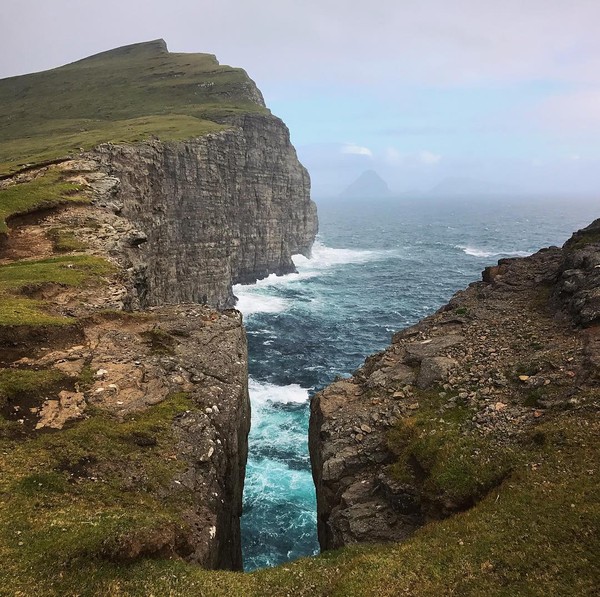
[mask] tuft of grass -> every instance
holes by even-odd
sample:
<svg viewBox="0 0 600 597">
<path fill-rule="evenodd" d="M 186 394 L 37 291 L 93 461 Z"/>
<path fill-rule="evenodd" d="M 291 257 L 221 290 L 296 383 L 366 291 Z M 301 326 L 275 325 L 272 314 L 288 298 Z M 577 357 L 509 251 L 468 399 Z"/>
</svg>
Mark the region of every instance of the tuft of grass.
<svg viewBox="0 0 600 597">
<path fill-rule="evenodd" d="M 20 369 L 0 369 L 0 407 L 4 406 L 7 402 L 20 399 L 24 397 L 44 396 L 62 385 L 67 378 L 63 373 L 55 369 L 30 370 Z"/>
<path fill-rule="evenodd" d="M 8 296 L 0 292 L 0 326 L 19 326 L 23 325 L 36 326 L 53 326 L 70 325 L 74 322 L 72 318 L 53 315 L 47 312 L 43 301 L 33 300 L 26 298 Z"/>
<path fill-rule="evenodd" d="M 46 235 L 53 244 L 53 249 L 55 252 L 62 253 L 78 251 L 82 251 L 87 248 L 85 244 L 76 237 L 74 231 L 67 228 L 52 228 L 47 231 Z"/>
<path fill-rule="evenodd" d="M 170 355 L 174 354 L 175 347 L 177 342 L 173 336 L 158 327 L 151 329 L 140 333 L 154 354 L 163 354 Z"/>
<path fill-rule="evenodd" d="M 582 249 L 591 244 L 600 243 L 600 230 L 595 229 L 595 230 L 586 231 L 584 230 L 578 232 L 576 237 L 570 240 L 566 243 L 565 248 L 572 251 Z"/>
<path fill-rule="evenodd" d="M 6 221 L 11 216 L 27 214 L 38 210 L 52 208 L 67 203 L 88 203 L 89 199 L 81 193 L 81 185 L 63 180 L 61 172 L 57 170 L 49 170 L 41 176 L 27 182 L 15 184 L 0 190 L 0 233 L 5 233 L 9 230 Z"/>
</svg>

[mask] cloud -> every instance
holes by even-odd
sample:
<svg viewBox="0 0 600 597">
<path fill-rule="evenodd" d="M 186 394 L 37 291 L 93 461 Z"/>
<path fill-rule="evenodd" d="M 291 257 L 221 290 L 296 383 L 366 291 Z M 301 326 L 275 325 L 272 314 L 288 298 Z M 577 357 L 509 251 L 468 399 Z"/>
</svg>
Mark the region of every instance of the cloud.
<svg viewBox="0 0 600 597">
<path fill-rule="evenodd" d="M 372 157 L 373 155 L 372 151 L 368 147 L 360 146 L 354 143 L 348 143 L 343 145 L 341 149 L 341 153 L 346 154 L 358 155 L 362 155 Z"/>
<path fill-rule="evenodd" d="M 172 4 L 157 0 L 106 0 L 102 2 L 59 0 L 43 3 L 38 0 L 4 0 L 3 19 L 14 26 L 5 29 L 0 39 L 0 76 L 51 67 L 118 45 L 164 36 L 173 51 L 214 53 L 225 63 L 242 66 L 263 86 L 293 81 L 297 84 L 288 87 L 293 95 L 308 84 L 349 86 L 378 84 L 394 87 L 407 84 L 462 85 L 481 81 L 496 82 L 549 79 L 583 83 L 597 80 L 600 69 L 599 0 L 456 0 L 423 0 L 417 1 L 379 0 L 365 4 L 362 0 L 307 0 L 300 2 L 273 0 L 220 0 L 178 0 Z M 51 29 L 46 24 L 58 13 L 62 17 Z M 327 68 L 314 68 L 325 63 Z"/>
<path fill-rule="evenodd" d="M 441 160 L 442 156 L 427 150 L 423 150 L 418 153 L 418 158 L 423 164 L 430 165 L 437 164 Z"/>
<path fill-rule="evenodd" d="M 388 147 L 385 151 L 384 156 L 385 161 L 393 165 L 401 163 L 405 159 L 401 152 L 399 152 L 396 148 L 392 147 Z"/>
<path fill-rule="evenodd" d="M 531 115 L 545 128 L 561 132 L 588 133 L 597 135 L 600 131 L 600 88 L 554 95 L 544 99 L 535 109 L 535 113 Z"/>
</svg>

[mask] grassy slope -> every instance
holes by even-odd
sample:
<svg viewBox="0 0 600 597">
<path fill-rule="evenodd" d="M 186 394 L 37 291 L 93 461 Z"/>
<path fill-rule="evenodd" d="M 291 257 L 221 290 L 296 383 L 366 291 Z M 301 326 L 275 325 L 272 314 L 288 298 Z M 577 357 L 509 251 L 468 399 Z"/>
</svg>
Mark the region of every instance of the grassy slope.
<svg viewBox="0 0 600 597">
<path fill-rule="evenodd" d="M 26 214 L 37 210 L 55 207 L 67 203 L 86 203 L 90 200 L 80 193 L 81 189 L 80 185 L 63 180 L 60 171 L 48 171 L 44 175 L 27 182 L 10 186 L 0 191 L 0 233 L 5 233 L 9 230 L 6 221 L 9 217 L 19 214 Z"/>
<path fill-rule="evenodd" d="M 82 147 L 87 149 L 106 141 L 124 142 L 139 140 L 152 135 L 164 139 L 184 139 L 220 130 L 225 127 L 210 120 L 228 113 L 266 112 L 265 108 L 248 100 L 246 89 L 253 84 L 243 70 L 220 65 L 213 56 L 205 54 L 184 54 L 168 53 L 161 42 L 147 42 L 106 52 L 53 70 L 0 80 L 0 172 L 12 172 L 22 164 L 60 158 Z"/>
<path fill-rule="evenodd" d="M 178 521 L 167 505 L 154 503 L 153 490 L 127 493 L 129 509 L 116 509 L 119 478 L 106 477 L 104 484 L 83 478 L 72 484 L 60 463 L 93 456 L 96 462 L 131 458 L 147 467 L 158 467 L 151 477 L 158 485 L 169 480 L 169 471 L 161 462 L 169 441 L 164 416 L 173 416 L 184 404 L 172 410 L 169 404 L 155 408 L 136 422 L 109 425 L 105 417 L 80 423 L 67 432 L 42 436 L 27 447 L 4 442 L 0 451 L 4 473 L 0 495 L 0 555 L 7 564 L 0 569 L 0 584 L 8 594 L 28 595 L 41 592 L 48 595 L 147 595 L 266 596 L 294 595 L 433 596 L 448 595 L 473 596 L 593 595 L 600 570 L 598 556 L 600 552 L 598 493 L 598 423 L 587 413 L 572 412 L 537 428 L 536 441 L 523 447 L 528 459 L 496 490 L 470 511 L 425 527 L 403 545 L 356 547 L 250 574 L 205 571 L 177 560 L 144 559 L 121 565 L 110 559 L 110 549 L 123 533 L 143 533 L 156 526 Z M 138 428 L 157 434 L 158 444 L 149 453 L 127 444 L 127 437 Z M 137 510 L 139 506 L 156 508 L 155 513 Z M 97 441 L 100 434 L 111 441 Z"/>
<path fill-rule="evenodd" d="M 102 283 L 103 277 L 115 272 L 115 268 L 104 259 L 92 256 L 79 255 L 59 257 L 33 261 L 21 261 L 0 266 L 0 327 L 6 325 L 60 325 L 74 323 L 72 318 L 54 316 L 46 312 L 44 302 L 29 298 L 26 291 L 48 284 L 76 287 L 92 283 Z"/>
</svg>

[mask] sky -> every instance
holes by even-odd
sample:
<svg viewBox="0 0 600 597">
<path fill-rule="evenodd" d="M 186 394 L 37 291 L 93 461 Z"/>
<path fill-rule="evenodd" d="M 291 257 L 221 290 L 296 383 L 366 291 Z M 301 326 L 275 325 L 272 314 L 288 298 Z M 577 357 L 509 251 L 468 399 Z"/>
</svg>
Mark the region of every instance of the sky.
<svg viewBox="0 0 600 597">
<path fill-rule="evenodd" d="M 213 53 L 223 63 L 244 68 L 260 87 L 271 110 L 286 122 L 301 160 L 310 171 L 314 197 L 335 196 L 366 169 L 376 170 L 396 193 L 425 192 L 448 179 L 468 179 L 492 190 L 502 188 L 524 193 L 567 195 L 600 193 L 600 0 L 185 0 L 2 0 L 3 25 L 0 40 L 0 78 L 52 68 L 113 47 L 164 37 L 171 51 Z"/>
</svg>

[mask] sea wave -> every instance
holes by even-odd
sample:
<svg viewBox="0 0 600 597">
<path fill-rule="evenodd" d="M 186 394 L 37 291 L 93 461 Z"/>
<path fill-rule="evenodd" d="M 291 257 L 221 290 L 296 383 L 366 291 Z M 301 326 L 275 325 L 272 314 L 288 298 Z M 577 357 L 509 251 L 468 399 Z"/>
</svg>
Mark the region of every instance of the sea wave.
<svg viewBox="0 0 600 597">
<path fill-rule="evenodd" d="M 467 255 L 480 258 L 501 257 L 524 257 L 530 255 L 530 252 L 524 251 L 511 251 L 485 250 L 480 248 L 467 245 L 455 245 L 455 249 L 461 250 Z"/>
<path fill-rule="evenodd" d="M 240 285 L 233 288 L 238 300 L 235 307 L 246 316 L 258 313 L 278 313 L 286 310 L 290 306 L 290 301 L 280 297 L 271 296 L 266 294 L 261 294 L 247 290 L 249 287 Z"/>
<path fill-rule="evenodd" d="M 281 386 L 267 382 L 261 382 L 249 377 L 249 391 L 252 404 L 259 407 L 272 403 L 295 403 L 299 404 L 307 402 L 309 398 L 309 389 L 303 388 L 298 384 L 292 384 Z"/>
<path fill-rule="evenodd" d="M 355 263 L 363 263 L 388 256 L 390 252 L 386 251 L 339 248 L 328 247 L 318 240 L 316 240 L 312 248 L 311 258 L 307 258 L 302 255 L 294 255 L 293 260 L 300 273 L 305 270 L 321 270 L 330 268 L 339 265 Z"/>
<path fill-rule="evenodd" d="M 233 291 L 238 300 L 235 307 L 247 316 L 259 313 L 278 313 L 284 311 L 293 303 L 289 300 L 269 294 L 269 289 L 277 289 L 313 278 L 326 273 L 340 265 L 365 263 L 371 261 L 384 258 L 389 255 L 391 251 L 382 251 L 336 248 L 328 247 L 318 240 L 313 244 L 311 259 L 299 254 L 292 257 L 298 272 L 280 276 L 273 274 L 250 285 L 237 284 L 233 287 Z"/>
</svg>

